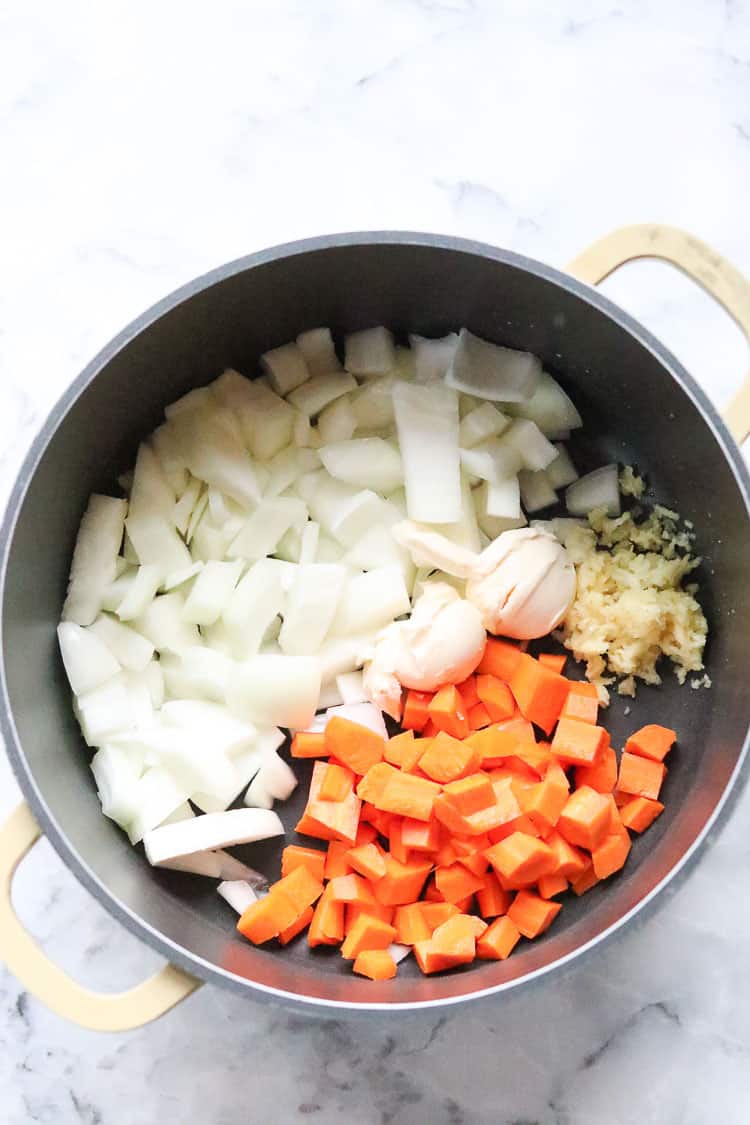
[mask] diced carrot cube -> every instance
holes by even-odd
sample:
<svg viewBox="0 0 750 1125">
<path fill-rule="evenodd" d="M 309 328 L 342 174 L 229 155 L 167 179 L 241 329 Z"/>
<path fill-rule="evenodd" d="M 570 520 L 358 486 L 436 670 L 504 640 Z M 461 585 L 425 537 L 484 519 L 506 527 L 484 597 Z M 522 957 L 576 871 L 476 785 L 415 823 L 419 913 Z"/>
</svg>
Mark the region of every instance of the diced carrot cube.
<svg viewBox="0 0 750 1125">
<path fill-rule="evenodd" d="M 485 728 L 490 725 L 492 721 L 486 708 L 483 703 L 478 703 L 468 711 L 468 718 L 470 730 L 473 732 Z"/>
<path fill-rule="evenodd" d="M 345 919 L 344 903 L 333 901 L 328 885 L 315 907 L 308 931 L 308 942 L 311 948 L 322 944 L 331 945 L 339 944 L 343 940 L 345 931 L 344 925 Z"/>
<path fill-rule="evenodd" d="M 471 854 L 459 856 L 457 862 L 463 866 L 475 876 L 483 876 L 486 872 L 489 866 L 489 862 L 484 855 L 482 851 L 477 851 Z M 489 847 L 489 839 L 487 845 Z"/>
<path fill-rule="evenodd" d="M 374 901 L 373 903 L 351 903 L 345 904 L 345 932 L 348 933 L 359 918 L 363 915 L 377 919 L 388 924 L 393 925 L 394 908 Z"/>
<path fill-rule="evenodd" d="M 469 726 L 465 708 L 462 698 L 455 685 L 446 685 L 434 695 L 428 707 L 429 716 L 439 731 L 444 731 L 458 739 L 464 739 L 469 733 Z"/>
<path fill-rule="evenodd" d="M 494 676 L 487 674 L 481 674 L 476 677 L 477 694 L 487 710 L 493 722 L 501 722 L 511 718 L 516 712 L 516 705 L 512 692 L 506 683 Z"/>
<path fill-rule="evenodd" d="M 454 904 L 443 901 L 423 901 L 416 904 L 421 910 L 424 920 L 431 935 L 437 927 L 446 921 L 451 917 L 459 913 L 458 907 Z"/>
<path fill-rule="evenodd" d="M 427 924 L 423 911 L 424 903 L 415 902 L 396 907 L 394 918 L 394 923 L 397 935 L 395 940 L 401 944 L 414 945 L 418 941 L 425 940 L 430 937 L 432 931 Z"/>
<path fill-rule="evenodd" d="M 324 732 L 326 749 L 329 754 L 359 775 L 365 775 L 370 767 L 382 761 L 384 750 L 384 739 L 368 728 L 354 722 L 339 715 L 336 715 L 328 721 Z"/>
<path fill-rule="evenodd" d="M 528 836 L 524 833 L 514 832 L 505 839 L 491 846 L 485 853 L 497 874 L 507 880 L 515 882 L 528 883 L 535 881 L 541 876 L 553 872 L 556 867 L 556 857 L 551 848 L 540 839 Z"/>
<path fill-rule="evenodd" d="M 394 906 L 417 901 L 432 868 L 431 862 L 427 861 L 411 860 L 404 865 L 391 856 L 385 855 L 386 873 L 374 886 L 374 894 L 378 901 L 386 905 Z"/>
<path fill-rule="evenodd" d="M 318 795 L 318 800 L 341 801 L 352 791 L 354 782 L 354 775 L 351 770 L 340 765 L 328 762 L 322 779 Z"/>
<path fill-rule="evenodd" d="M 480 757 L 475 748 L 466 742 L 461 741 L 442 730 L 430 743 L 418 760 L 419 768 L 431 779 L 440 783 L 448 782 L 460 777 L 478 768 Z"/>
<path fill-rule="evenodd" d="M 324 871 L 324 875 L 325 879 L 330 880 L 340 875 L 350 874 L 352 870 L 351 866 L 348 861 L 348 852 L 350 849 L 350 844 L 340 841 L 332 841 L 329 845 L 326 855 Z"/>
<path fill-rule="evenodd" d="M 532 785 L 524 792 L 518 794 L 518 798 L 522 811 L 526 815 L 542 830 L 555 826 L 568 799 L 569 793 L 569 786 L 566 778 L 564 785 L 556 778 L 547 776 L 544 780 Z"/>
<path fill-rule="evenodd" d="M 556 827 L 569 843 L 592 850 L 600 844 L 608 832 L 611 820 L 611 807 L 606 797 L 587 786 L 583 786 L 571 794 L 559 817 Z"/>
<path fill-rule="evenodd" d="M 567 763 L 577 765 L 593 765 L 601 751 L 609 743 L 609 735 L 605 729 L 576 719 L 561 718 L 551 744 L 552 751 L 558 758 Z"/>
<path fill-rule="evenodd" d="M 386 866 L 382 851 L 374 842 L 350 849 L 347 853 L 347 859 L 354 871 L 368 879 L 373 880 L 380 878 L 385 874 Z"/>
<path fill-rule="evenodd" d="M 438 867 L 435 872 L 435 884 L 443 899 L 448 902 L 456 903 L 482 889 L 484 880 L 470 871 L 461 863 L 456 863 L 448 867 Z"/>
<path fill-rule="evenodd" d="M 566 663 L 567 657 L 563 654 L 540 653 L 537 658 L 540 663 L 557 674 L 562 674 Z"/>
<path fill-rule="evenodd" d="M 433 819 L 428 822 L 421 821 L 405 817 L 401 824 L 401 840 L 403 845 L 411 851 L 426 852 L 434 852 L 441 846 L 442 834 L 439 822 Z"/>
<path fill-rule="evenodd" d="M 557 722 L 568 692 L 568 682 L 563 678 L 542 665 L 527 654 L 523 652 L 509 680 L 509 685 L 523 717 L 540 727 L 549 735 Z"/>
<path fill-rule="evenodd" d="M 276 937 L 295 923 L 300 912 L 292 902 L 282 893 L 273 894 L 269 893 L 266 897 L 258 900 L 250 905 L 240 917 L 237 923 L 237 930 L 255 944 L 261 944 Z"/>
<path fill-rule="evenodd" d="M 299 731 L 294 735 L 291 746 L 291 756 L 295 758 L 306 758 L 325 757 L 328 753 L 325 743 L 325 737 L 323 732 L 315 732 Z"/>
<path fill-rule="evenodd" d="M 296 920 L 287 928 L 279 932 L 278 939 L 281 945 L 286 945 L 309 925 L 313 917 L 314 911 L 313 906 L 308 906 L 301 912 Z"/>
<path fill-rule="evenodd" d="M 283 894 L 293 905 L 297 913 L 299 913 L 317 900 L 323 892 L 323 883 L 310 870 L 307 866 L 302 865 L 297 867 L 270 887 L 269 896 Z"/>
<path fill-rule="evenodd" d="M 640 833 L 647 829 L 663 810 L 664 806 L 661 802 L 643 797 L 633 797 L 620 807 L 620 815 L 623 825 L 632 831 Z"/>
<path fill-rule="evenodd" d="M 369 881 L 356 874 L 353 874 L 338 876 L 331 880 L 327 888 L 333 902 L 370 904 L 375 901 Z"/>
<path fill-rule="evenodd" d="M 571 880 L 581 875 L 590 861 L 588 856 L 582 851 L 567 841 L 556 829 L 547 835 L 545 841 L 555 854 L 556 860 L 556 873 Z"/>
<path fill-rule="evenodd" d="M 540 877 L 537 884 L 539 893 L 542 897 L 547 899 L 552 898 L 568 889 L 568 879 L 563 875 L 559 873 L 554 873 Z"/>
<path fill-rule="evenodd" d="M 604 879 L 622 868 L 626 861 L 631 848 L 630 838 L 626 829 L 621 830 L 607 835 L 599 846 L 593 849 L 591 855 L 594 871 L 598 879 Z"/>
<path fill-rule="evenodd" d="M 405 863 L 409 861 L 409 848 L 404 844 L 402 831 L 403 825 L 403 817 L 393 815 L 389 829 L 389 851 L 392 856 L 400 862 Z"/>
<path fill-rule="evenodd" d="M 396 928 L 374 917 L 363 914 L 358 917 L 349 931 L 343 943 L 341 951 L 344 958 L 353 960 L 364 950 L 387 949 L 389 945 L 397 939 L 397 933 Z"/>
<path fill-rule="evenodd" d="M 479 696 L 477 692 L 476 676 L 470 675 L 467 679 L 456 685 L 457 690 L 461 696 L 465 710 L 468 712 L 479 703 Z"/>
<path fill-rule="evenodd" d="M 626 752 L 659 762 L 662 762 L 674 744 L 677 736 L 675 730 L 656 724 L 651 724 L 641 728 L 627 739 L 625 747 Z"/>
<path fill-rule="evenodd" d="M 576 682 L 569 682 L 569 692 L 561 710 L 561 718 L 570 718 L 596 725 L 598 718 L 598 696 L 594 685 L 587 684 L 583 685 Z M 583 686 L 593 688 L 593 694 L 577 690 Z"/>
<path fill-rule="evenodd" d="M 484 876 L 484 886 L 476 892 L 477 903 L 479 912 L 484 918 L 500 916 L 506 913 L 512 898 L 511 893 L 502 889 L 494 871 L 487 871 Z"/>
<path fill-rule="evenodd" d="M 427 821 L 431 819 L 434 801 L 441 791 L 440 785 L 430 780 L 394 771 L 394 776 L 389 778 L 377 800 L 373 802 L 384 811 L 394 813 L 414 819 Z"/>
<path fill-rule="evenodd" d="M 505 641 L 488 637 L 482 659 L 477 669 L 478 674 L 491 674 L 501 680 L 508 682 L 511 676 L 516 669 L 522 654 L 518 645 Z"/>
<path fill-rule="evenodd" d="M 496 799 L 495 791 L 487 774 L 478 772 L 450 782 L 444 786 L 443 794 L 458 810 L 463 815 L 468 815 L 495 803 Z"/>
<path fill-rule="evenodd" d="M 600 881 L 596 874 L 592 861 L 589 861 L 582 872 L 576 877 L 571 880 L 571 888 L 576 895 L 580 896 L 588 891 Z"/>
<path fill-rule="evenodd" d="M 358 954 L 354 962 L 353 971 L 374 981 L 380 981 L 392 979 L 397 975 L 397 965 L 389 951 L 385 949 L 378 950 L 364 950 Z"/>
<path fill-rule="evenodd" d="M 295 845 L 289 845 L 282 851 L 281 870 L 282 877 L 289 875 L 297 866 L 306 866 L 321 883 L 324 878 L 324 870 L 326 858 L 326 853 L 316 849 L 303 847 Z"/>
<path fill-rule="evenodd" d="M 415 739 L 413 730 L 406 730 L 395 736 L 390 738 L 385 744 L 384 749 L 384 757 L 385 761 L 396 767 L 401 767 L 404 754 L 407 748 L 412 748 Z"/>
<path fill-rule="evenodd" d="M 476 944 L 476 952 L 478 957 L 482 959 L 490 959 L 503 960 L 508 957 L 520 939 L 521 933 L 514 921 L 506 915 L 496 919 L 479 939 Z"/>
<path fill-rule="evenodd" d="M 432 694 L 410 690 L 407 693 L 401 726 L 414 731 L 422 731 L 429 718 L 429 704 L 432 698 Z"/>
<path fill-rule="evenodd" d="M 618 780 L 618 789 L 622 792 L 657 800 L 663 779 L 666 774 L 666 767 L 660 762 L 627 752 L 622 752 Z"/>
<path fill-rule="evenodd" d="M 516 924 L 521 934 L 527 938 L 532 939 L 542 934 L 549 926 L 562 908 L 560 904 L 542 898 L 531 890 L 520 890 L 508 910 L 507 917 Z"/>
<path fill-rule="evenodd" d="M 618 768 L 616 754 L 612 746 L 605 746 L 600 751 L 593 765 L 576 767 L 574 775 L 576 787 L 580 787 L 586 785 L 604 794 L 611 793 L 617 781 Z"/>
</svg>

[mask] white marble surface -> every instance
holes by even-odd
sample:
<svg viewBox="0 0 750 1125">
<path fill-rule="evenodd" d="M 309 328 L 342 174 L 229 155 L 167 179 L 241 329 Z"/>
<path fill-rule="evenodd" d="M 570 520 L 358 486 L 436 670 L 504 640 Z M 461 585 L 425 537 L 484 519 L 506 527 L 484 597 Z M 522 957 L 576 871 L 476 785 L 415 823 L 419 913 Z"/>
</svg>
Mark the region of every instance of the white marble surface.
<svg viewBox="0 0 750 1125">
<path fill-rule="evenodd" d="M 333 230 L 396 227 L 450 232 L 484 239 L 562 265 L 593 239 L 620 223 L 657 219 L 690 228 L 750 272 L 747 184 L 750 177 L 750 5 L 746 0 L 510 2 L 487 0 L 218 0 L 214 2 L 0 3 L 0 489 L 3 499 L 31 437 L 50 405 L 89 357 L 134 315 L 170 289 L 222 261 L 275 242 Z M 0 975 L 0 1120 L 7 1124 L 150 1125 L 154 1122 L 423 1124 L 656 1125 L 743 1125 L 750 1117 L 750 976 L 747 965 L 750 792 L 697 872 L 655 919 L 591 961 L 534 992 L 441 1016 L 367 1020 L 353 1028 L 289 1015 L 208 987 L 156 1024 L 133 1034 L 109 1036 L 77 1031 L 50 1014 L 7 974 Z M 158 960 L 109 918 L 41 843 L 15 882 L 22 917 L 61 963 L 92 986 L 121 987 L 141 979 Z M 748 367 L 740 334 L 703 296 L 664 267 L 645 265 L 621 273 L 606 288 L 676 350 L 721 404 Z M 12 809 L 19 793 L 4 761 L 0 763 L 0 815 Z"/>
</svg>

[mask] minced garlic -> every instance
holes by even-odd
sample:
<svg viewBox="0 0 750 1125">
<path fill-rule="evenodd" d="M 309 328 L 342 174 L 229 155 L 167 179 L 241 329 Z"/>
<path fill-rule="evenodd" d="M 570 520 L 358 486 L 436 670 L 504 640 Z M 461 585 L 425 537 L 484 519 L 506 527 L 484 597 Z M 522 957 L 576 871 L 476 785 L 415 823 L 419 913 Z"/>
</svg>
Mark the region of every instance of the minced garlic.
<svg viewBox="0 0 750 1125">
<path fill-rule="evenodd" d="M 577 595 L 561 629 L 561 638 L 577 659 L 586 662 L 587 677 L 600 687 L 619 681 L 619 694 L 634 695 L 636 678 L 653 685 L 662 682 L 655 665 L 663 655 L 671 659 L 678 681 L 684 683 L 688 673 L 702 671 L 707 622 L 696 598 L 697 586 L 683 581 L 702 561 L 689 554 L 694 536 L 678 527 L 679 514 L 657 505 L 648 515 L 639 518 L 639 513 L 627 512 L 615 519 L 608 518 L 603 510 L 591 513 L 588 524 L 572 529 L 565 544 L 576 567 Z"/>
</svg>

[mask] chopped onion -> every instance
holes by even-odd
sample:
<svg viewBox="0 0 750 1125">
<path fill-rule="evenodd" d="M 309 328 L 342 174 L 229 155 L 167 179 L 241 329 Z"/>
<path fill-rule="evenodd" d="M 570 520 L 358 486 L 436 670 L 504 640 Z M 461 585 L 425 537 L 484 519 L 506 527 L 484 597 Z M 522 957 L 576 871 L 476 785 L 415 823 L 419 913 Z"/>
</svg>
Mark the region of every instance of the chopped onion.
<svg viewBox="0 0 750 1125">
<path fill-rule="evenodd" d="M 568 512 L 573 516 L 586 516 L 592 511 L 598 508 L 604 508 L 609 517 L 616 517 L 620 515 L 621 509 L 617 464 L 613 463 L 602 467 L 580 478 L 566 489 L 565 501 Z"/>
<path fill-rule="evenodd" d="M 311 564 L 297 567 L 296 577 L 289 593 L 283 623 L 279 636 L 279 645 L 283 652 L 300 655 L 312 655 L 318 652 L 330 628 L 346 582 L 347 572 L 346 567 L 327 564 Z"/>
<path fill-rule="evenodd" d="M 62 620 L 85 626 L 92 624 L 101 608 L 105 592 L 116 579 L 116 563 L 123 537 L 124 523 L 128 506 L 126 501 L 95 494 L 90 498 L 79 528 L 72 560 L 67 594 L 62 613 Z"/>
<path fill-rule="evenodd" d="M 407 589 L 411 589 L 414 577 L 414 569 L 409 552 L 398 543 L 392 531 L 384 524 L 376 524 L 366 530 L 356 543 L 347 551 L 342 560 L 345 565 L 356 570 L 370 570 L 395 565 L 401 569 Z"/>
<path fill-rule="evenodd" d="M 458 335 L 453 332 L 442 338 L 432 339 L 413 334 L 409 336 L 409 340 L 415 360 L 415 371 L 416 381 L 421 384 L 430 383 L 444 378 L 453 360 L 458 342 Z"/>
<path fill-rule="evenodd" d="M 139 617 L 135 619 L 134 627 L 150 641 L 159 652 L 167 652 L 180 653 L 186 649 L 201 644 L 201 639 L 197 627 L 185 621 L 183 616 L 185 600 L 179 590 L 156 597 Z"/>
<path fill-rule="evenodd" d="M 345 337 L 345 359 L 344 364 L 348 372 L 357 375 L 385 375 L 394 369 L 396 359 L 393 335 L 384 327 L 380 326 L 352 333 Z"/>
<path fill-rule="evenodd" d="M 249 721 L 303 730 L 311 720 L 315 712 L 320 689 L 321 673 L 319 660 L 311 656 L 269 655 L 261 654 L 237 666 L 229 682 L 227 694 L 228 703 L 234 714 Z"/>
<path fill-rule="evenodd" d="M 178 728 L 199 742 L 203 742 L 207 749 L 207 754 L 220 753 L 232 756 L 253 747 L 256 741 L 257 731 L 251 723 L 237 719 L 226 707 L 215 702 L 194 700 L 172 700 L 164 703 L 161 709 L 161 718 L 166 726 Z"/>
<path fill-rule="evenodd" d="M 193 475 L 231 497 L 244 507 L 249 507 L 258 502 L 261 495 L 260 483 L 252 462 L 247 454 L 238 422 L 228 409 L 218 408 L 210 411 L 200 410 L 188 410 L 180 413 L 172 422 L 177 431 L 181 449 L 187 465 Z"/>
<path fill-rule="evenodd" d="M 459 438 L 462 450 L 470 449 L 479 444 L 499 435 L 508 427 L 510 420 L 490 402 L 484 402 L 479 406 L 472 409 L 462 417 L 459 427 Z"/>
<path fill-rule="evenodd" d="M 393 399 L 400 447 L 403 462 L 409 518 L 419 522 L 434 523 L 453 523 L 461 518 L 461 480 L 458 435 L 458 401 L 455 391 L 442 385 L 416 385 L 401 382 L 394 386 Z"/>
<path fill-rule="evenodd" d="M 555 517 L 550 520 L 534 520 L 529 524 L 533 528 L 540 528 L 547 531 L 558 539 L 563 545 L 567 547 L 569 537 L 573 531 L 585 525 L 585 520 L 578 518 Z"/>
<path fill-rule="evenodd" d="M 404 480 L 402 460 L 398 450 L 388 442 L 378 437 L 371 437 L 331 443 L 321 448 L 320 457 L 324 466 L 331 476 L 347 483 L 386 494 L 390 493 L 402 485 Z"/>
<path fill-rule="evenodd" d="M 517 445 L 502 438 L 495 438 L 481 443 L 473 448 L 460 450 L 461 464 L 465 471 L 474 477 L 494 483 L 499 483 L 520 470 L 522 463 L 522 457 Z"/>
<path fill-rule="evenodd" d="M 297 786 L 298 782 L 296 775 L 289 765 L 274 752 L 264 759 L 257 776 L 265 790 L 273 799 L 286 800 Z"/>
<path fill-rule="evenodd" d="M 256 902 L 258 897 L 250 884 L 242 880 L 226 880 L 219 883 L 216 891 L 229 905 L 236 913 L 241 915 L 249 906 Z"/>
<path fill-rule="evenodd" d="M 279 395 L 284 396 L 308 380 L 311 374 L 302 351 L 296 343 L 290 343 L 271 350 L 262 355 L 260 361 L 262 369 L 267 374 L 273 388 Z"/>
<path fill-rule="evenodd" d="M 134 723 L 130 698 L 124 676 L 119 675 L 109 679 L 95 689 L 77 697 L 75 709 L 85 741 L 90 746 L 101 746 L 113 736 L 133 729 Z"/>
<path fill-rule="evenodd" d="M 226 627 L 227 640 L 233 656 L 238 659 L 247 659 L 258 652 L 265 633 L 272 621 L 286 610 L 286 593 L 284 587 L 284 562 L 270 559 L 260 559 L 247 572 L 236 587 L 223 614 L 223 621 Z M 292 575 L 296 576 L 296 567 L 292 567 Z"/>
<path fill-rule="evenodd" d="M 147 564 L 139 567 L 125 588 L 125 594 L 121 601 L 115 607 L 115 611 L 120 621 L 128 621 L 141 617 L 152 603 L 162 580 L 162 570 L 158 565 Z"/>
<path fill-rule="evenodd" d="M 557 449 L 549 442 L 535 423 L 525 419 L 515 419 L 498 442 L 513 446 L 520 456 L 523 467 L 531 471 L 539 471 L 547 468 L 557 457 Z"/>
<path fill-rule="evenodd" d="M 557 490 L 568 486 L 578 479 L 578 474 L 567 450 L 564 445 L 555 443 L 555 447 L 558 452 L 555 460 L 547 467 L 546 472 L 550 485 Z"/>
<path fill-rule="evenodd" d="M 288 529 L 293 526 L 301 528 L 308 516 L 307 506 L 301 501 L 291 497 L 279 497 L 274 499 L 262 501 L 245 523 L 242 529 L 229 546 L 228 553 L 230 558 L 244 558 L 250 560 L 257 560 L 273 553 L 279 541 Z"/>
<path fill-rule="evenodd" d="M 202 561 L 198 560 L 189 566 L 173 572 L 164 579 L 159 587 L 162 592 L 168 592 L 188 582 L 199 574 L 205 565 Z"/>
<path fill-rule="evenodd" d="M 181 828 L 192 821 L 183 821 L 157 829 L 174 810 L 183 804 L 188 794 L 184 786 L 167 770 L 159 766 L 155 766 L 146 770 L 136 784 L 134 796 L 134 814 L 126 826 L 131 844 L 138 843 L 146 833 L 152 830 L 165 831 L 169 828 Z"/>
<path fill-rule="evenodd" d="M 557 496 L 555 491 L 552 487 L 544 470 L 533 472 L 523 469 L 519 474 L 518 479 L 521 497 L 525 509 L 528 513 L 532 513 L 557 503 Z"/>
<path fill-rule="evenodd" d="M 398 964 L 411 954 L 412 948 L 411 946 L 398 943 L 393 943 L 387 948 L 394 962 Z"/>
<path fill-rule="evenodd" d="M 137 784 L 142 772 L 142 765 L 137 755 L 129 754 L 126 750 L 112 746 L 102 746 L 94 755 L 90 763 L 103 813 L 124 828 L 135 815 L 137 808 Z"/>
<path fill-rule="evenodd" d="M 479 398 L 509 403 L 528 401 L 538 387 L 542 373 L 541 361 L 530 353 L 499 346 L 474 335 L 465 328 L 460 331 L 458 342 L 451 366 L 446 377 L 449 385 Z"/>
<path fill-rule="evenodd" d="M 337 716 L 348 720 L 361 726 L 366 727 L 383 738 L 388 738 L 388 733 L 385 724 L 382 711 L 373 703 L 368 701 L 356 704 L 345 704 L 328 708 L 326 712 L 323 725 L 320 729 L 325 729 L 325 726 L 330 719 Z"/>
<path fill-rule="evenodd" d="M 357 428 L 362 431 L 374 431 L 383 430 L 392 426 L 394 421 L 393 387 L 397 385 L 395 377 L 389 375 L 377 379 L 364 386 L 355 394 L 351 396 L 351 405 L 357 424 Z"/>
<path fill-rule="evenodd" d="M 582 426 L 582 419 L 574 404 L 550 374 L 543 372 L 536 389 L 531 398 L 510 408 L 510 412 L 535 422 L 541 431 L 548 437 L 556 436 L 560 431 L 569 431 Z"/>
<path fill-rule="evenodd" d="M 438 532 L 407 520 L 395 525 L 392 531 L 394 538 L 409 552 L 416 567 L 442 570 L 459 578 L 466 579 L 472 574 L 476 561 L 476 554 L 456 544 Z"/>
<path fill-rule="evenodd" d="M 192 587 L 182 610 L 183 620 L 191 624 L 202 626 L 212 625 L 227 607 L 240 576 L 243 564 L 241 559 L 230 562 L 208 561 L 201 571 Z"/>
<path fill-rule="evenodd" d="M 340 694 L 342 703 L 347 705 L 361 703 L 369 701 L 363 685 L 363 677 L 360 671 L 347 672 L 336 677 L 336 685 Z"/>
<path fill-rule="evenodd" d="M 120 662 L 101 638 L 89 629 L 85 629 L 71 621 L 65 621 L 58 626 L 57 632 L 61 655 L 67 676 L 72 689 L 76 695 L 81 695 L 96 688 L 119 672 L 121 667 Z"/>
<path fill-rule="evenodd" d="M 334 372 L 341 370 L 341 365 L 336 354 L 335 348 L 330 329 L 326 327 L 320 327 L 311 329 L 298 335 L 296 342 L 304 357 L 309 372 L 312 376 Z"/>
<path fill-rule="evenodd" d="M 486 495 L 484 507 L 487 514 L 491 516 L 507 519 L 517 519 L 521 518 L 519 478 L 515 476 L 486 486 Z"/>
<path fill-rule="evenodd" d="M 318 419 L 317 428 L 323 447 L 331 443 L 349 440 L 353 435 L 357 427 L 357 419 L 353 409 L 350 396 L 345 395 L 337 399 L 322 410 Z"/>
<path fill-rule="evenodd" d="M 152 865 L 162 864 L 176 858 L 198 852 L 253 842 L 284 834 L 284 828 L 277 814 L 267 810 L 243 808 L 196 817 L 191 821 L 159 827 L 147 832 L 143 840 L 147 858 Z"/>
<path fill-rule="evenodd" d="M 357 383 L 353 376 L 344 372 L 337 373 L 333 373 L 315 376 L 291 392 L 288 397 L 288 401 L 309 418 L 315 416 L 325 407 L 339 397 L 357 388 Z"/>
<path fill-rule="evenodd" d="M 269 810 L 273 808 L 274 798 L 268 791 L 259 770 L 256 775 L 250 783 L 243 798 L 243 802 L 247 807 L 263 809 Z"/>
<path fill-rule="evenodd" d="M 389 623 L 395 618 L 409 612 L 411 605 L 409 595 L 404 582 L 403 574 L 399 567 L 391 566 L 373 570 L 349 579 L 346 584 L 331 626 L 331 633 L 335 635 L 351 635 L 374 631 Z"/>
</svg>

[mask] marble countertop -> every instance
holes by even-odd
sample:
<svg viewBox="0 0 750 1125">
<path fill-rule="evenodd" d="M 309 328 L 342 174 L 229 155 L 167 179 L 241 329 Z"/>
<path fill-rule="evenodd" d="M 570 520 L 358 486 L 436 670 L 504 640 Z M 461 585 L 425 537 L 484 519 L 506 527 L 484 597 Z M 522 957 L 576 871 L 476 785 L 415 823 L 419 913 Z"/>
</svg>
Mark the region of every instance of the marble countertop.
<svg viewBox="0 0 750 1125">
<path fill-rule="evenodd" d="M 482 239 L 561 265 L 613 226 L 650 219 L 681 225 L 707 240 L 750 274 L 747 186 L 750 175 L 750 4 L 745 0 L 622 0 L 512 3 L 489 0 L 272 0 L 103 4 L 38 2 L 0 6 L 0 497 L 4 501 L 22 455 L 49 407 L 90 356 L 138 312 L 175 287 L 224 260 L 279 241 L 336 230 L 378 228 L 436 230 Z M 281 1123 L 556 1125 L 744 1125 L 750 1116 L 749 790 L 719 839 L 692 877 L 657 915 L 587 962 L 529 992 L 446 1014 L 344 1022 L 299 1017 L 208 986 L 156 1024 L 126 1035 L 96 1035 L 67 1026 L 0 971 L 0 1120 L 7 1124 L 151 1125 L 156 1122 Z M 159 960 L 98 907 L 43 841 L 24 864 L 14 885 L 19 914 L 63 966 L 91 986 L 116 989 L 138 982 Z M 679 275 L 651 262 L 624 270 L 604 288 L 672 347 L 721 406 L 747 370 L 746 344 L 724 314 Z M 0 763 L 0 816 L 16 806 L 18 791 L 5 760 Z"/>
</svg>

